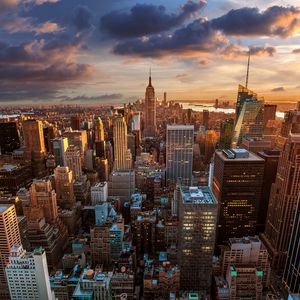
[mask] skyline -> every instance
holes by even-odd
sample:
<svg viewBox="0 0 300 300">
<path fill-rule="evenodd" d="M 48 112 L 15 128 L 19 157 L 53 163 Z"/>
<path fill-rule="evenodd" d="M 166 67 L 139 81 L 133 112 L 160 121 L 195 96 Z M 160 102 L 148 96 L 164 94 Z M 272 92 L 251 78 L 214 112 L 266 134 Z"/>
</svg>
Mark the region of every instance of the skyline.
<svg viewBox="0 0 300 300">
<path fill-rule="evenodd" d="M 158 97 L 162 99 L 164 90 L 168 93 L 168 98 L 176 100 L 236 100 L 237 84 L 245 84 L 248 48 L 251 53 L 249 88 L 255 91 L 268 102 L 297 102 L 300 88 L 298 80 L 300 73 L 299 63 L 300 9 L 296 1 L 206 1 L 140 1 L 124 0 L 102 1 L 90 0 L 86 1 L 74 0 L 4 0 L 0 5 L 0 103 L 5 104 L 26 103 L 32 101 L 42 104 L 60 103 L 64 104 L 121 103 L 143 98 L 148 79 L 148 69 L 152 68 L 153 83 Z"/>
</svg>

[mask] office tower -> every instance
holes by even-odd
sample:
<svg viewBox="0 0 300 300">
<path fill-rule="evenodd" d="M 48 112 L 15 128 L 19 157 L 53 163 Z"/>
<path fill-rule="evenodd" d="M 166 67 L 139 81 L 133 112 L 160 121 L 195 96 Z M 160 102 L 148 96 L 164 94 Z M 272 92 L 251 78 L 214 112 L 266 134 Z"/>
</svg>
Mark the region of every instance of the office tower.
<svg viewBox="0 0 300 300">
<path fill-rule="evenodd" d="M 127 136 L 128 149 L 129 149 L 132 155 L 132 160 L 135 161 L 136 157 L 136 138 L 135 134 L 131 133 L 130 132 Z"/>
<path fill-rule="evenodd" d="M 19 134 L 17 126 L 18 125 L 14 122 L 0 122 L 0 153 L 3 154 L 11 153 L 16 149 L 20 147 L 20 143 Z"/>
<path fill-rule="evenodd" d="M 233 146 L 237 146 L 241 144 L 242 140 L 245 138 L 263 138 L 264 118 L 264 101 L 256 100 L 258 99 L 254 97 L 249 99 L 245 99 L 236 122 L 234 132 L 232 144 Z"/>
<path fill-rule="evenodd" d="M 151 81 L 151 72 L 149 78 L 149 83 L 146 89 L 145 97 L 144 112 L 145 117 L 144 118 L 144 137 L 155 137 L 156 133 L 156 106 L 155 91 Z"/>
<path fill-rule="evenodd" d="M 127 171 L 131 169 L 132 169 L 132 159 L 130 151 L 128 148 L 127 137 L 127 126 L 124 117 L 120 116 L 116 116 L 114 120 L 113 127 L 114 152 L 114 170 L 119 171 Z"/>
<path fill-rule="evenodd" d="M 62 208 L 66 209 L 70 209 L 74 207 L 76 203 L 74 194 L 73 185 L 73 174 L 69 167 L 63 167 L 57 166 L 54 171 L 55 185 L 56 196 L 57 204 Z"/>
<path fill-rule="evenodd" d="M 262 239 L 268 249 L 271 259 L 273 268 L 279 272 L 283 271 L 285 261 L 295 214 L 295 209 L 297 204 L 300 186 L 300 163 L 299 159 L 300 147 L 300 132 L 298 133 L 290 134 L 285 145 L 279 160 L 275 183 L 272 185 L 267 216 L 265 231 L 262 237 Z"/>
<path fill-rule="evenodd" d="M 202 116 L 203 116 L 202 124 L 205 128 L 207 131 L 209 124 L 209 111 L 207 110 L 203 110 Z"/>
<path fill-rule="evenodd" d="M 238 93 L 236 107 L 236 123 L 240 115 L 242 109 L 246 100 L 250 99 L 254 97 L 256 98 L 257 96 L 258 95 L 254 92 L 248 89 L 248 88 L 241 85 L 239 85 L 238 88 Z"/>
<path fill-rule="evenodd" d="M 166 108 L 167 104 L 167 92 L 164 92 L 163 106 L 164 105 Z"/>
<path fill-rule="evenodd" d="M 215 156 L 212 189 L 214 194 L 220 205 L 217 245 L 226 244 L 229 238 L 234 237 L 239 238 L 245 236 L 254 236 L 257 223 L 257 216 L 263 180 L 264 168 L 264 160 L 256 155 L 244 149 L 232 149 L 230 150 L 216 151 Z"/>
<path fill-rule="evenodd" d="M 61 137 L 53 140 L 53 153 L 55 158 L 55 162 L 56 166 L 66 166 L 65 157 L 65 153 L 69 145 L 68 144 L 68 139 L 65 137 Z"/>
<path fill-rule="evenodd" d="M 100 117 L 99 117 L 94 120 L 94 128 L 95 142 L 104 141 L 104 128 L 103 123 Z"/>
<path fill-rule="evenodd" d="M 84 152 L 88 149 L 88 142 L 87 131 L 85 130 L 79 130 L 81 131 L 76 131 L 64 132 L 63 136 L 68 138 L 68 141 L 69 145 L 77 146 L 80 151 L 80 153 L 83 159 Z"/>
<path fill-rule="evenodd" d="M 225 149 L 230 149 L 232 141 L 234 130 L 234 119 L 226 119 L 221 123 L 220 130 L 220 135 L 219 146 L 218 148 L 222 150 Z"/>
<path fill-rule="evenodd" d="M 269 120 L 274 120 L 276 119 L 276 115 L 277 105 L 273 104 L 265 104 L 264 107 L 264 128 L 266 127 Z"/>
<path fill-rule="evenodd" d="M 135 112 L 137 113 L 134 113 L 133 117 L 132 128 L 131 127 L 132 131 L 140 131 L 141 129 L 141 117 L 139 112 Z"/>
<path fill-rule="evenodd" d="M 166 150 L 166 165 L 167 179 L 171 182 L 177 182 L 177 180 L 182 180 L 182 183 L 187 184 L 191 183 L 192 175 L 193 149 L 194 139 L 194 126 L 190 125 L 167 125 Z"/>
<path fill-rule="evenodd" d="M 201 291 L 208 292 L 210 291 L 212 271 L 212 262 L 215 243 L 215 239 L 218 211 L 218 204 L 210 189 L 204 186 L 202 187 L 182 187 L 181 192 L 181 198 L 179 202 L 179 220 L 178 251 L 178 261 L 180 268 L 180 283 L 181 289 L 191 291 Z"/>
<path fill-rule="evenodd" d="M 293 226 L 291 232 L 286 262 L 283 278 L 283 282 L 288 292 L 293 293 L 300 294 L 300 246 L 299 248 L 300 242 L 300 199 L 298 196 L 298 201 L 294 218 Z"/>
<path fill-rule="evenodd" d="M 0 260 L 0 299 L 9 299 L 9 295 L 5 273 L 5 268 L 9 262 L 10 251 L 13 245 L 17 244 L 21 244 L 21 239 L 19 231 L 18 222 L 14 205 L 1 204 L 0 207 L 0 247 L 1 251 Z"/>
<path fill-rule="evenodd" d="M 47 153 L 49 153 L 53 154 L 53 141 L 58 135 L 58 130 L 56 126 L 51 124 L 46 123 L 46 125 L 43 129 L 44 139 L 45 146 Z"/>
<path fill-rule="evenodd" d="M 6 276 L 8 283 L 11 300 L 28 299 L 40 299 L 51 300 L 52 298 L 47 262 L 46 255 L 44 249 L 40 248 L 35 249 L 34 251 L 30 253 L 25 251 L 21 245 L 15 244 L 11 250 L 9 258 L 9 263 L 6 268 Z"/>
<path fill-rule="evenodd" d="M 0 165 L 0 193 L 8 193 L 14 195 L 18 192 L 19 189 L 24 187 L 28 188 L 30 185 L 32 181 L 33 177 L 32 170 L 30 162 L 23 162 L 25 163 L 17 164 L 6 164 Z"/>
<path fill-rule="evenodd" d="M 66 164 L 73 173 L 73 177 L 76 181 L 80 179 L 82 176 L 82 169 L 81 158 L 81 154 L 78 148 L 79 147 L 73 146 L 75 145 L 70 145 L 67 149 L 65 153 L 65 162 Z"/>
<path fill-rule="evenodd" d="M 209 164 L 210 163 L 212 158 L 215 151 L 216 145 L 218 140 L 218 136 L 215 130 L 207 130 L 205 136 L 205 155 L 204 159 L 207 164 Z"/>
<path fill-rule="evenodd" d="M 94 205 L 105 202 L 107 202 L 108 194 L 108 186 L 107 182 L 99 182 L 92 186 L 91 189 L 91 204 Z"/>
<path fill-rule="evenodd" d="M 71 126 L 72 130 L 80 130 L 81 128 L 81 120 L 80 116 L 76 115 L 75 116 L 71 116 Z"/>
<path fill-rule="evenodd" d="M 96 157 L 104 159 L 106 158 L 106 151 L 105 153 L 106 142 L 104 141 L 96 141 L 95 144 L 95 148 L 94 148 L 96 153 Z"/>
<path fill-rule="evenodd" d="M 283 125 L 282 123 L 281 134 L 282 136 L 287 138 L 288 137 L 290 133 L 298 133 L 300 129 L 300 109 L 298 110 L 292 110 L 285 113 L 284 120 Z"/>
<path fill-rule="evenodd" d="M 280 151 L 276 150 L 264 150 L 256 154 L 265 160 L 264 169 L 264 173 L 261 198 L 258 211 L 257 233 L 263 233 L 265 229 L 268 208 L 271 189 L 272 185 L 275 181 L 276 177 L 278 164 L 280 156 Z"/>
</svg>

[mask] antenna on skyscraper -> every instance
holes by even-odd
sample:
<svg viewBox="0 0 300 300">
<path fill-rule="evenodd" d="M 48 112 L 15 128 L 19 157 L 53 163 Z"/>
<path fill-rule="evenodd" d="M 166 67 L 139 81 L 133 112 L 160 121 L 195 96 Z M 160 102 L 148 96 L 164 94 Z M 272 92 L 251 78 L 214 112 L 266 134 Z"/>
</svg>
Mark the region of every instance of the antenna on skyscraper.
<svg viewBox="0 0 300 300">
<path fill-rule="evenodd" d="M 248 59 L 247 70 L 246 81 L 246 85 L 245 85 L 247 89 L 248 87 L 249 73 L 250 63 L 250 59 L 251 53 L 249 48 L 248 55 Z"/>
</svg>

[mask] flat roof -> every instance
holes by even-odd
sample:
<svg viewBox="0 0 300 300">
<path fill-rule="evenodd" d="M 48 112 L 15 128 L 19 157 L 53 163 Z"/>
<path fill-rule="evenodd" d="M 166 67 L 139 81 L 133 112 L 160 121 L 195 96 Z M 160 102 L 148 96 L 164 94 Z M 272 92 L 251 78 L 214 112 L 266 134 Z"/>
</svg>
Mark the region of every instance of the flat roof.
<svg viewBox="0 0 300 300">
<path fill-rule="evenodd" d="M 167 125 L 167 130 L 194 130 L 194 125 Z"/>
<path fill-rule="evenodd" d="M 2 165 L 0 169 L 6 171 L 12 171 L 18 169 L 18 166 L 16 165 L 9 164 L 5 164 L 3 165 Z"/>
<path fill-rule="evenodd" d="M 216 204 L 217 202 L 211 191 L 208 187 L 203 186 L 199 187 L 196 187 L 192 186 L 194 187 L 182 187 L 181 190 L 183 198 L 184 203 L 187 204 Z"/>
<path fill-rule="evenodd" d="M 235 152 L 239 154 L 245 154 L 247 152 L 243 152 L 243 150 L 248 152 L 250 154 L 246 157 L 238 157 L 230 157 L 227 155 L 222 151 L 216 151 L 215 154 L 225 161 L 240 161 L 238 162 L 245 161 L 259 161 L 264 162 L 264 159 L 253 153 L 244 149 L 234 149 L 234 153 Z"/>
</svg>

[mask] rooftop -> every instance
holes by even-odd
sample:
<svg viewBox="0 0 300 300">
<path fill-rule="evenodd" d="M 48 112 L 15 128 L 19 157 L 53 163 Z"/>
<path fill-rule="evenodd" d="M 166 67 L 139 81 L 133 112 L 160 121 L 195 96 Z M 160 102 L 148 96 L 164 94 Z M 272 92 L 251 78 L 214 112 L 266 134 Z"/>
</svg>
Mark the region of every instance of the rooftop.
<svg viewBox="0 0 300 300">
<path fill-rule="evenodd" d="M 181 189 L 183 200 L 186 204 L 216 204 L 217 202 L 211 191 L 208 187 L 202 186 L 200 187 L 182 187 Z"/>
<path fill-rule="evenodd" d="M 264 161 L 264 159 L 249 151 L 245 149 L 241 148 L 237 149 L 229 149 L 221 151 L 216 151 L 216 155 L 220 157 L 222 160 L 227 161 Z"/>
<path fill-rule="evenodd" d="M 12 204 L 0 204 L 0 213 L 2 213 L 7 210 L 11 205 L 12 207 Z"/>
<path fill-rule="evenodd" d="M 167 125 L 167 130 L 194 130 L 194 125 Z"/>
</svg>

